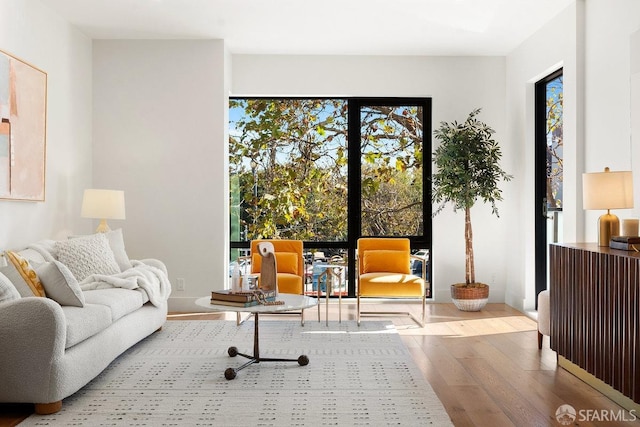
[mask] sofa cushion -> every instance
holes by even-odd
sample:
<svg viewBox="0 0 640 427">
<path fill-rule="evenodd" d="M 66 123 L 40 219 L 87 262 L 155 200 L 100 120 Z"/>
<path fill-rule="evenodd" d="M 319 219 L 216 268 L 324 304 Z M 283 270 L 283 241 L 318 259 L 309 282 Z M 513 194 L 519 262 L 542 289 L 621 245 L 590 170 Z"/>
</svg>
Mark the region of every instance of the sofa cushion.
<svg viewBox="0 0 640 427">
<path fill-rule="evenodd" d="M 35 271 L 28 261 L 16 252 L 6 251 L 4 256 L 7 260 L 7 265 L 0 268 L 0 273 L 4 274 L 12 283 L 18 292 L 23 297 L 30 297 L 34 296 L 41 297 L 45 297 L 45 291 Z"/>
<path fill-rule="evenodd" d="M 63 306 L 72 306 L 83 307 L 85 302 L 84 295 L 77 281 L 69 269 L 63 264 L 58 261 L 53 261 L 41 264 L 36 267 L 36 272 L 40 280 L 44 287 L 47 296 Z"/>
<path fill-rule="evenodd" d="M 110 288 L 108 289 L 100 289 L 84 291 L 85 301 L 87 303 L 102 305 L 108 307 L 111 313 L 111 321 L 114 322 L 124 316 L 140 308 L 146 301 L 146 292 L 139 290 L 133 290 L 118 288 Z"/>
<path fill-rule="evenodd" d="M 120 269 L 115 259 L 113 252 L 110 247 L 107 237 L 102 233 L 56 242 L 56 248 L 58 255 L 58 260 L 67 266 L 71 271 L 76 279 L 80 282 L 92 274 L 102 274 L 109 275 L 119 273 Z"/>
<path fill-rule="evenodd" d="M 420 277 L 409 274 L 376 272 L 361 274 L 359 277 L 359 286 L 358 290 L 361 296 L 366 297 L 394 297 L 409 298 L 422 296 L 425 284 L 424 280 Z"/>
<path fill-rule="evenodd" d="M 0 303 L 8 301 L 16 300 L 21 298 L 21 296 L 18 292 L 15 287 L 12 283 L 4 274 L 0 273 Z"/>
<path fill-rule="evenodd" d="M 40 262 L 51 261 L 57 258 L 57 253 L 55 249 L 55 240 L 45 239 L 28 245 L 26 249 L 19 251 L 23 256 L 31 261 L 36 261 Z"/>
<path fill-rule="evenodd" d="M 107 328 L 112 324 L 112 317 L 110 308 L 104 305 L 86 303 L 84 307 L 66 306 L 62 307 L 66 320 L 66 339 L 65 348 L 69 348 L 93 336 Z"/>
</svg>

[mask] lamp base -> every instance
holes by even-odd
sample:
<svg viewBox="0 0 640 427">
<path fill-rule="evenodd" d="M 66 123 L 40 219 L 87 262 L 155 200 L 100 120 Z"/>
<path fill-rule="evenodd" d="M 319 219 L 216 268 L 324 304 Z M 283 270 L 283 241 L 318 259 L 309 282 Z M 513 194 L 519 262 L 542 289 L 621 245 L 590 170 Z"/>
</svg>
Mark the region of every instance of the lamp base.
<svg viewBox="0 0 640 427">
<path fill-rule="evenodd" d="M 610 244 L 611 237 L 620 235 L 620 225 L 618 217 L 608 212 L 599 217 L 598 222 L 599 231 L 598 240 L 598 245 L 608 247 Z"/>
<path fill-rule="evenodd" d="M 106 219 L 101 219 L 99 225 L 96 230 L 96 233 L 105 233 L 111 230 L 107 223 Z"/>
</svg>

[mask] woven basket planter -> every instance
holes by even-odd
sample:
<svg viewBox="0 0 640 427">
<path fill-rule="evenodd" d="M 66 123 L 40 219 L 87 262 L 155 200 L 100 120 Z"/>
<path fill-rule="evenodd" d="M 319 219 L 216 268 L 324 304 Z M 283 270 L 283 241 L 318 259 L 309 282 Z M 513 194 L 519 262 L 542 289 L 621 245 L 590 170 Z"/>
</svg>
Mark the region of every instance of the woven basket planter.
<svg viewBox="0 0 640 427">
<path fill-rule="evenodd" d="M 480 311 L 487 303 L 489 295 L 489 286 L 487 285 L 476 287 L 467 287 L 454 284 L 455 285 L 451 285 L 451 296 L 454 304 L 460 311 Z"/>
</svg>

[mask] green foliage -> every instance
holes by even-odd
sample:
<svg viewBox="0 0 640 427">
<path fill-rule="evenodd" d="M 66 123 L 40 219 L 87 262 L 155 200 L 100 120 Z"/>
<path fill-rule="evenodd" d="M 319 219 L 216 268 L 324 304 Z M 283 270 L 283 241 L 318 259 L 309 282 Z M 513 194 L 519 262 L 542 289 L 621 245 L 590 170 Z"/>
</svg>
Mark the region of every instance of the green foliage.
<svg viewBox="0 0 640 427">
<path fill-rule="evenodd" d="M 363 183 L 363 189 L 364 193 L 361 201 L 362 219 L 362 234 L 369 236 L 396 236 L 423 235 L 423 221 L 422 196 L 423 186 L 421 168 L 412 170 L 396 170 L 388 181 L 384 182 L 370 179 Z"/>
<path fill-rule="evenodd" d="M 559 76 L 547 85 L 546 104 L 547 172 L 548 177 L 547 184 L 547 202 L 549 208 L 562 208 L 563 204 L 562 196 L 563 174 L 563 77 Z"/>
<path fill-rule="evenodd" d="M 230 175 L 238 178 L 231 180 L 232 233 L 239 240 L 279 237 L 316 241 L 347 240 L 347 102 L 340 99 L 231 99 L 230 109 L 241 112 L 231 124 L 229 144 Z M 361 118 L 362 186 L 363 234 L 380 235 L 375 233 L 406 234 L 405 230 L 416 230 L 422 222 L 422 136 L 421 111 L 416 108 L 376 107 L 363 108 Z"/>
<path fill-rule="evenodd" d="M 476 109 L 471 112 L 465 122 L 461 123 L 454 122 L 450 123 L 442 122 L 439 128 L 433 134 L 441 143 L 434 152 L 433 160 L 435 168 L 435 172 L 432 177 L 433 191 L 432 195 L 434 203 L 441 203 L 435 212 L 439 213 L 448 202 L 452 203 L 454 210 L 472 208 L 478 199 L 491 204 L 493 213 L 498 215 L 498 210 L 496 202 L 502 200 L 502 193 L 497 184 L 502 180 L 508 181 L 513 177 L 502 170 L 499 163 L 502 155 L 499 145 L 493 138 L 494 130 L 486 124 L 476 119 L 482 109 Z"/>
<path fill-rule="evenodd" d="M 337 101 L 291 99 L 284 103 L 266 99 L 231 100 L 229 107 L 243 109 L 240 119 L 234 123 L 230 138 L 230 174 L 240 176 L 239 190 L 242 195 L 240 202 L 240 218 L 245 240 L 276 237 L 315 240 L 333 235 L 332 240 L 346 238 L 346 106 Z"/>
</svg>

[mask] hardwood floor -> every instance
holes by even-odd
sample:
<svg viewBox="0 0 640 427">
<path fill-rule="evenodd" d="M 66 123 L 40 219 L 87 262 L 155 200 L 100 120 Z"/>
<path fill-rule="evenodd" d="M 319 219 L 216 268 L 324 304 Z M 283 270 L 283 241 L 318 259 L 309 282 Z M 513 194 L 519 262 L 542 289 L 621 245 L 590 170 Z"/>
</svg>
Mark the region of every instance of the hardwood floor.
<svg viewBox="0 0 640 427">
<path fill-rule="evenodd" d="M 421 329 L 408 317 L 384 317 L 393 321 L 414 360 L 439 397 L 456 426 L 560 426 L 555 417 L 556 410 L 563 404 L 571 405 L 577 410 L 592 410 L 589 420 L 578 419 L 571 425 L 590 426 L 640 426 L 640 421 L 603 421 L 597 414 L 619 414 L 622 408 L 571 374 L 556 366 L 556 355 L 549 347 L 549 338 L 545 336 L 542 351 L 537 348 L 536 322 L 506 304 L 489 304 L 480 312 L 469 313 L 457 310 L 453 304 L 427 304 L 427 325 Z M 14 405 L 0 404 L 0 426 L 14 426 L 33 410 L 29 405 Z M 364 310 L 404 311 L 409 310 L 418 316 L 420 308 L 419 304 L 367 303 L 363 306 Z M 172 313 L 168 316 L 170 321 L 209 319 L 222 319 L 235 320 L 235 314 Z M 355 320 L 355 302 L 342 300 L 342 320 Z M 331 301 L 328 319 L 338 320 L 338 301 Z M 305 322 L 317 321 L 317 308 L 305 312 Z M 299 320 L 299 316 L 276 315 L 278 319 Z M 384 319 L 381 317 L 364 317 L 362 321 Z M 626 412 L 624 420 L 633 420 L 633 415 Z M 325 320 L 323 303 L 321 318 Z"/>
</svg>

